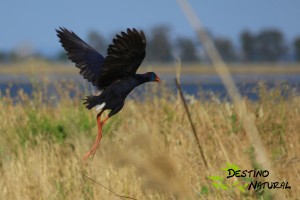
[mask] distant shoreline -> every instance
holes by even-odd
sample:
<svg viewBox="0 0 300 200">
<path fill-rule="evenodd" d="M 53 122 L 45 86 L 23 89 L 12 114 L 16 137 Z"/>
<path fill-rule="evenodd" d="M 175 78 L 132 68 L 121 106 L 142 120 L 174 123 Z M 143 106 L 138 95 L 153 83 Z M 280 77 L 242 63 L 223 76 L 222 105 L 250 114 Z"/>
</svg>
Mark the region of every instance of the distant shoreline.
<svg viewBox="0 0 300 200">
<path fill-rule="evenodd" d="M 47 75 L 45 74 L 53 75 L 57 74 L 61 75 L 66 74 L 71 75 L 75 75 L 79 73 L 79 69 L 78 69 L 71 63 L 65 63 L 51 62 L 35 60 L 31 60 L 27 61 L 14 63 L 0 63 L 0 75 L 33 75 L 38 74 Z M 300 74 L 300 63 L 274 63 L 276 64 L 268 63 L 253 63 L 249 64 L 245 63 L 238 64 L 234 63 L 235 64 L 228 64 L 230 72 L 234 75 L 237 74 L 245 74 L 250 75 L 259 74 L 264 75 L 287 74 Z M 181 74 L 188 75 L 212 75 L 216 74 L 214 69 L 211 65 L 207 64 L 195 63 L 187 64 L 189 63 L 183 63 L 181 67 Z M 141 66 L 138 72 L 142 73 L 148 71 L 154 71 L 160 74 L 169 75 L 176 74 L 176 63 L 170 64 L 156 64 L 152 65 L 148 64 Z"/>
</svg>

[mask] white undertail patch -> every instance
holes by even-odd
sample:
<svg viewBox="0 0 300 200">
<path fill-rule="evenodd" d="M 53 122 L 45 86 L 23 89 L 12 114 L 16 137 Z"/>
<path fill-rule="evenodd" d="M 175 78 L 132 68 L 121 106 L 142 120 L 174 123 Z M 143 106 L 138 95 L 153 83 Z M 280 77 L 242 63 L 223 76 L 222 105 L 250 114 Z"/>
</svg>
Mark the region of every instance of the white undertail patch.
<svg viewBox="0 0 300 200">
<path fill-rule="evenodd" d="M 97 112 L 101 111 L 104 107 L 105 105 L 105 101 L 104 103 L 96 105 L 95 108 Z"/>
</svg>

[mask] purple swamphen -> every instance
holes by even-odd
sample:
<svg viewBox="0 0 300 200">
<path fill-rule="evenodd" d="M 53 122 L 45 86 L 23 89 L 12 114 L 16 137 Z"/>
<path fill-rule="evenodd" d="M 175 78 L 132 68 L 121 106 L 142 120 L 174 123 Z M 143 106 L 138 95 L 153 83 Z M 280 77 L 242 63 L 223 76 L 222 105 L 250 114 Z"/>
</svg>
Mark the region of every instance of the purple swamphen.
<svg viewBox="0 0 300 200">
<path fill-rule="evenodd" d="M 100 95 L 96 96 L 87 96 L 84 103 L 87 109 L 96 108 L 99 112 L 97 116 L 98 134 L 95 142 L 91 149 L 87 152 L 83 158 L 84 161 L 92 155 L 94 155 L 102 137 L 102 128 L 106 121 L 112 116 L 116 114 L 123 108 L 125 99 L 130 92 L 136 87 L 147 82 L 159 82 L 160 78 L 153 72 L 148 72 L 144 74 L 135 74 L 141 64 L 146 54 L 145 50 L 146 46 L 146 39 L 143 31 L 138 32 L 136 29 L 127 29 L 127 33 L 122 32 L 113 39 L 113 43 L 108 46 L 107 55 L 105 58 L 98 52 L 86 43 L 73 32 L 66 29 L 67 28 L 60 27 L 56 32 L 62 47 L 66 50 L 68 58 L 75 63 L 75 66 L 80 69 L 80 74 L 100 90 L 102 91 Z M 101 114 L 106 110 L 111 110 L 107 117 L 101 122 Z"/>
</svg>

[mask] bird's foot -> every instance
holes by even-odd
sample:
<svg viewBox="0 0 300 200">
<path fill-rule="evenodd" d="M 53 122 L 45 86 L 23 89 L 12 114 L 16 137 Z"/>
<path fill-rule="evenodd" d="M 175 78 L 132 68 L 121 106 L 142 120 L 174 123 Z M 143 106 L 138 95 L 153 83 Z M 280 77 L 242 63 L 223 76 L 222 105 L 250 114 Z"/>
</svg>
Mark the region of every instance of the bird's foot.
<svg viewBox="0 0 300 200">
<path fill-rule="evenodd" d="M 101 140 L 102 136 L 102 130 L 103 122 L 100 121 L 100 119 L 102 112 L 98 114 L 97 117 L 98 133 L 97 137 L 96 138 L 95 142 L 89 152 L 87 152 L 83 158 L 84 161 L 88 159 L 91 155 L 94 156 L 97 148 Z"/>
<path fill-rule="evenodd" d="M 104 125 L 109 118 L 109 116 L 107 116 L 102 122 L 100 119 L 102 112 L 100 112 L 97 116 L 98 133 L 97 138 L 96 136 L 96 140 L 89 152 L 87 152 L 84 156 L 82 160 L 85 161 L 91 156 L 94 156 L 96 152 L 97 148 L 98 147 L 102 137 L 102 129 Z"/>
<path fill-rule="evenodd" d="M 90 156 L 94 156 L 94 155 L 96 152 L 97 147 L 98 147 L 102 137 L 102 130 L 100 129 L 98 129 L 98 134 L 96 138 L 96 140 L 91 149 L 89 149 L 91 150 L 87 152 L 83 158 L 84 161 L 88 159 Z"/>
</svg>

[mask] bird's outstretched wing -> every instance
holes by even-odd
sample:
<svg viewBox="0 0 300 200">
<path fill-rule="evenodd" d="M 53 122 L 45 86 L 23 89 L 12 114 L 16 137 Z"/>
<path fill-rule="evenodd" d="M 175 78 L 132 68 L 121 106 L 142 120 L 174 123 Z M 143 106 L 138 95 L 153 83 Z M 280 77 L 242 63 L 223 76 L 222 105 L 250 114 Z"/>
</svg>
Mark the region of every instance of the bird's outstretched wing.
<svg viewBox="0 0 300 200">
<path fill-rule="evenodd" d="M 137 70 L 142 62 L 146 54 L 145 50 L 146 46 L 146 38 L 143 31 L 138 32 L 135 28 L 131 29 L 127 29 L 127 33 L 123 32 L 122 31 L 120 35 L 116 35 L 116 39 L 113 39 L 113 43 L 109 45 L 107 52 L 107 57 L 106 57 L 97 81 L 100 88 L 106 86 L 110 84 L 116 80 L 135 74 Z"/>
<path fill-rule="evenodd" d="M 62 45 L 67 52 L 67 55 L 70 60 L 75 63 L 78 68 L 80 69 L 80 74 L 95 86 L 97 85 L 97 80 L 101 72 L 101 69 L 104 62 L 104 57 L 94 49 L 86 43 L 73 32 L 66 29 L 67 28 L 60 27 L 60 29 L 56 31 Z"/>
</svg>

